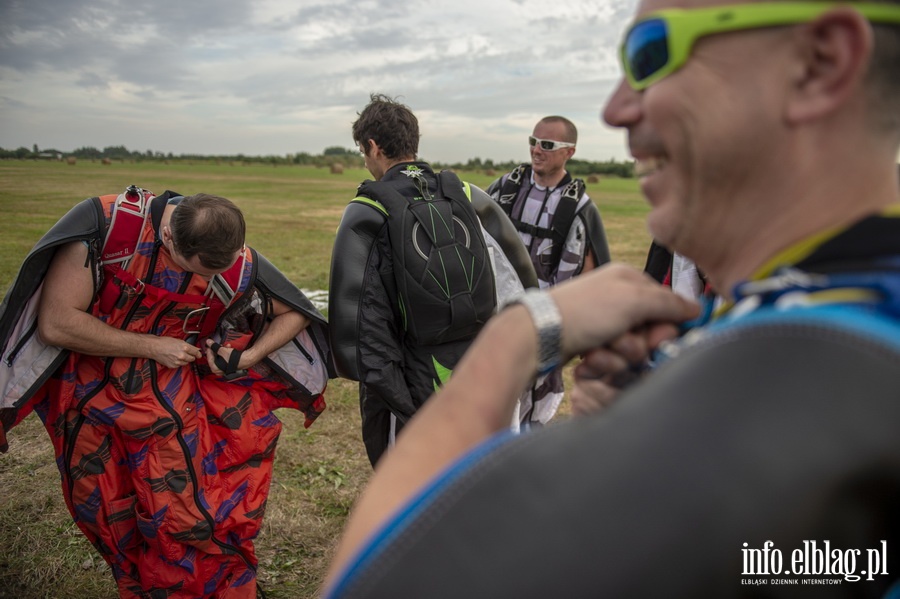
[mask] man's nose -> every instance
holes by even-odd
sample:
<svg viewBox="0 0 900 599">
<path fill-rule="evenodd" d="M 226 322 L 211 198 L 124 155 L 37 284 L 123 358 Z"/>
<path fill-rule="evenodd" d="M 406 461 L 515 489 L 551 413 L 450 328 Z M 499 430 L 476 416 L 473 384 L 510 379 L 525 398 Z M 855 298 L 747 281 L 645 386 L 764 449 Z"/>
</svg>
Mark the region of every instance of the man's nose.
<svg viewBox="0 0 900 599">
<path fill-rule="evenodd" d="M 602 120 L 612 127 L 628 127 L 640 119 L 642 93 L 633 90 L 623 77 L 617 87 L 608 100 L 601 113 Z"/>
</svg>

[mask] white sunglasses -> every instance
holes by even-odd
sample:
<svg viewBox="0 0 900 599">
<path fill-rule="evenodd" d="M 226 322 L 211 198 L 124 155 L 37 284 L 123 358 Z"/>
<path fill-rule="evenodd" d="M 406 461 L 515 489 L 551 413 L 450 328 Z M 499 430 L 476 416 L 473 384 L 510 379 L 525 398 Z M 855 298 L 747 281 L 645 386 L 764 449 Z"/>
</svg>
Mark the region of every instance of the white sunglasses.
<svg viewBox="0 0 900 599">
<path fill-rule="evenodd" d="M 537 138 L 533 136 L 529 136 L 529 145 L 532 147 L 539 144 L 541 149 L 545 151 L 555 151 L 562 148 L 575 147 L 575 143 L 541 139 Z"/>
</svg>

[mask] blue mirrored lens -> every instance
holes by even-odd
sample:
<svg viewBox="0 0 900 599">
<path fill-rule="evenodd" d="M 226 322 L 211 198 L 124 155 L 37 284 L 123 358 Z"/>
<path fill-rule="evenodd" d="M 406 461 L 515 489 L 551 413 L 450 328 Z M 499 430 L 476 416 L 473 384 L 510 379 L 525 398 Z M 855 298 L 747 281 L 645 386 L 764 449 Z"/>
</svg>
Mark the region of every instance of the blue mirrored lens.
<svg viewBox="0 0 900 599">
<path fill-rule="evenodd" d="M 637 81 L 641 81 L 652 75 L 668 63 L 669 57 L 667 38 L 667 27 L 665 21 L 658 19 L 651 19 L 637 24 L 631 29 L 625 42 L 625 58 L 633 78 Z"/>
</svg>

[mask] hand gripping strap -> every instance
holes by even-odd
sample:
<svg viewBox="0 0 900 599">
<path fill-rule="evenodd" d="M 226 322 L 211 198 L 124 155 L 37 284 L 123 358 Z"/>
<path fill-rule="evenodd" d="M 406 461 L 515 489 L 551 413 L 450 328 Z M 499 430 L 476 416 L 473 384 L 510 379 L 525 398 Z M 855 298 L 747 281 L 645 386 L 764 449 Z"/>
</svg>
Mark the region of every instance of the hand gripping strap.
<svg viewBox="0 0 900 599">
<path fill-rule="evenodd" d="M 219 343 L 213 342 L 210 347 L 214 354 L 214 361 L 216 365 L 224 374 L 225 380 L 230 381 L 247 376 L 247 369 L 237 369 L 243 351 L 232 349 L 231 355 L 227 361 L 217 352 L 223 347 Z"/>
</svg>

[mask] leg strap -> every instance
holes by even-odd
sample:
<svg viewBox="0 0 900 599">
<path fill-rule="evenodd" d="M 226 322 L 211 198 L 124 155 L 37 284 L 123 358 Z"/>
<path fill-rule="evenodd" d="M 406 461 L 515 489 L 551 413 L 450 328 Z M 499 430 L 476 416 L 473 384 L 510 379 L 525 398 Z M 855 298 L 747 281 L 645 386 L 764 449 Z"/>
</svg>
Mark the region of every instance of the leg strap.
<svg viewBox="0 0 900 599">
<path fill-rule="evenodd" d="M 217 352 L 222 348 L 221 344 L 214 342 L 210 347 L 214 354 L 214 361 L 216 365 L 224 374 L 224 378 L 229 381 L 241 378 L 247 375 L 247 369 L 237 369 L 242 354 L 241 350 L 232 349 L 229 359 L 227 361 Z"/>
</svg>

